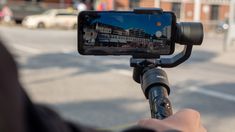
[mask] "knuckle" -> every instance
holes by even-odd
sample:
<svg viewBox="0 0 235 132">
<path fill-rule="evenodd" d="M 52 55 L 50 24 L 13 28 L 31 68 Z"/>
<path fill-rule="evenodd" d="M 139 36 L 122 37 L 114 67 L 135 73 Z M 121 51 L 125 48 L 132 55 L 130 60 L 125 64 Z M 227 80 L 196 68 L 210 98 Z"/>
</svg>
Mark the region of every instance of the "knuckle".
<svg viewBox="0 0 235 132">
<path fill-rule="evenodd" d="M 195 116 L 195 117 L 200 119 L 200 113 L 197 111 L 193 109 L 184 109 L 184 112 L 186 112 L 190 114 Z"/>
<path fill-rule="evenodd" d="M 137 122 L 139 123 L 136 124 L 140 125 L 144 125 L 149 123 L 149 119 L 143 119 Z"/>
</svg>

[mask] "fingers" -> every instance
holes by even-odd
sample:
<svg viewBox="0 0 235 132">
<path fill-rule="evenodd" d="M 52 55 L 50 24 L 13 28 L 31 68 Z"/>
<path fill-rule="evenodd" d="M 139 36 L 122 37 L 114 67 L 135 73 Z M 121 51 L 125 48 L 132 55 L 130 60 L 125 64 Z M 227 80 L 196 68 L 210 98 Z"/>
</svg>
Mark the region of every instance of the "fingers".
<svg viewBox="0 0 235 132">
<path fill-rule="evenodd" d="M 154 119 L 143 119 L 139 121 L 138 124 L 138 125 L 143 126 L 148 126 L 156 123 L 160 123 L 160 120 Z"/>
<path fill-rule="evenodd" d="M 140 120 L 138 123 L 139 126 L 149 128 L 159 132 L 166 130 L 169 130 L 169 127 L 172 131 L 171 127 L 172 128 L 170 125 L 172 124 L 168 124 L 162 121 L 163 120 L 153 119 L 142 119 L 144 120 Z"/>
<path fill-rule="evenodd" d="M 204 128 L 201 124 L 200 113 L 192 109 L 184 109 L 182 110 L 181 110 L 176 113 L 172 116 L 169 116 L 171 117 L 165 119 L 164 122 L 167 124 L 171 124 L 175 125 L 172 127 L 175 127 L 179 130 L 186 132 L 198 132 L 196 131 L 202 132 L 200 131 L 204 132 L 203 130 Z"/>
<path fill-rule="evenodd" d="M 143 127 L 145 127 L 156 130 L 162 132 L 160 131 L 172 130 L 176 130 L 184 132 L 204 132 L 208 131 L 203 127 L 202 123 L 201 125 L 200 113 L 194 110 L 190 109 L 183 109 L 171 116 L 163 120 L 151 119 L 144 119 L 139 121 L 138 124 Z"/>
<path fill-rule="evenodd" d="M 164 127 L 164 122 L 163 124 L 160 120 L 154 119 L 142 119 L 144 120 L 140 120 L 138 123 L 139 126 L 148 128 L 152 129 L 156 131 L 161 131 L 167 128 Z"/>
<path fill-rule="evenodd" d="M 206 128 L 200 123 L 200 130 L 199 128 L 200 132 L 207 132 Z"/>
<path fill-rule="evenodd" d="M 178 124 L 193 125 L 191 124 L 198 126 L 200 125 L 200 113 L 192 109 L 183 109 L 179 111 L 172 116 L 169 117 L 163 120 L 166 121 L 168 123 L 178 122 L 176 123 Z"/>
</svg>

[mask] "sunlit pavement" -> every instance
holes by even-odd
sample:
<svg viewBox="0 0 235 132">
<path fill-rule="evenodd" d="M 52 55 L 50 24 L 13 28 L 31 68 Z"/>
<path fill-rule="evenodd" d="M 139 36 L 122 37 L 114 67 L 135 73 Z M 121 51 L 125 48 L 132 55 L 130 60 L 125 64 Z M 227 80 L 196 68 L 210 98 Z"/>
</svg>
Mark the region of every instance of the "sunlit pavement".
<svg viewBox="0 0 235 132">
<path fill-rule="evenodd" d="M 66 118 L 94 126 L 105 127 L 112 127 L 136 122 L 140 119 L 149 117 L 149 105 L 143 94 L 139 85 L 132 80 L 132 68 L 129 67 L 129 57 L 87 57 L 79 55 L 76 50 L 76 31 L 48 29 L 44 30 L 32 30 L 19 27 L 0 27 L 1 36 L 7 42 L 7 46 L 12 52 L 17 60 L 21 75 L 21 81 L 33 100 L 36 102 L 45 103 L 54 108 Z M 192 108 L 200 111 L 202 117 L 203 123 L 209 131 L 218 132 L 230 132 L 235 129 L 235 63 L 234 59 L 235 55 L 235 45 L 226 52 L 223 52 L 223 40 L 222 35 L 215 35 L 207 34 L 202 46 L 196 46 L 193 51 L 192 56 L 187 62 L 175 68 L 170 69 L 166 69 L 171 86 L 171 98 L 174 109 L 176 111 L 182 108 Z"/>
</svg>

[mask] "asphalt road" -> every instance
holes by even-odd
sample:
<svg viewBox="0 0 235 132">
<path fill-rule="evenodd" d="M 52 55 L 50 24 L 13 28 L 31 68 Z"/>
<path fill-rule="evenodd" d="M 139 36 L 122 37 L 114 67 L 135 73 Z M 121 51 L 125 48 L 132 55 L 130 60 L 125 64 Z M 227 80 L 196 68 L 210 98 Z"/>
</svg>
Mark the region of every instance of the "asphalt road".
<svg viewBox="0 0 235 132">
<path fill-rule="evenodd" d="M 1 37 L 7 42 L 7 46 L 11 51 L 17 60 L 22 82 L 25 88 L 35 102 L 45 103 L 59 112 L 66 118 L 86 124 L 103 128 L 108 128 L 112 127 L 119 128 L 128 124 L 132 124 L 143 118 L 149 118 L 150 115 L 148 102 L 144 97 L 139 85 L 132 80 L 132 68 L 129 67 L 129 57 L 104 57 L 82 56 L 77 53 L 76 48 L 76 31 L 58 30 L 54 29 L 38 30 L 31 30 L 18 27 L 0 27 Z M 184 108 L 192 108 L 198 110 L 201 114 L 202 120 L 208 131 L 217 132 L 231 132 L 235 127 L 235 73 L 234 66 L 216 62 L 215 59 L 222 55 L 222 36 L 216 36 L 206 35 L 203 45 L 195 47 L 191 59 L 176 68 L 166 69 L 171 86 L 171 93 L 170 97 L 175 111 Z"/>
</svg>

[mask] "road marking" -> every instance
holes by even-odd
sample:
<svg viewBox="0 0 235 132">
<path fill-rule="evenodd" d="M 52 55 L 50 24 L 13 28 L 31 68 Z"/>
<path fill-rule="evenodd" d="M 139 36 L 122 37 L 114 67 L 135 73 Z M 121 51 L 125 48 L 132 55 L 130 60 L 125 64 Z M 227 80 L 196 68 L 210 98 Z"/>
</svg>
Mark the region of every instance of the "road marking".
<svg viewBox="0 0 235 132">
<path fill-rule="evenodd" d="M 117 69 L 119 70 L 115 69 L 112 69 L 114 70 L 110 70 L 114 73 L 115 73 L 126 76 L 131 77 L 132 75 L 132 71 L 126 70 Z"/>
<path fill-rule="evenodd" d="M 235 96 L 233 95 L 220 92 L 218 92 L 214 90 L 203 89 L 199 87 L 195 86 L 192 86 L 187 89 L 184 90 L 188 90 L 192 92 L 196 92 L 204 95 L 210 96 L 216 98 L 222 99 L 228 101 L 235 102 Z M 132 77 L 132 71 L 126 70 L 118 70 L 114 69 L 116 70 L 112 70 L 112 72 L 122 75 L 130 77 L 131 75 Z"/>
<path fill-rule="evenodd" d="M 235 96 L 233 95 L 220 92 L 219 92 L 212 90 L 204 89 L 194 86 L 192 86 L 187 89 L 193 92 L 195 92 L 209 96 L 221 99 L 233 102 L 235 102 Z"/>
<path fill-rule="evenodd" d="M 61 52 L 66 55 L 77 56 L 79 56 L 79 53 L 77 51 L 71 50 L 62 50 Z"/>
<path fill-rule="evenodd" d="M 14 48 L 21 51 L 33 54 L 38 54 L 42 53 L 40 50 L 33 48 L 25 46 L 18 44 L 14 44 L 13 47 Z"/>
<path fill-rule="evenodd" d="M 14 44 L 12 47 L 16 49 L 17 50 L 18 50 L 32 54 L 42 54 L 43 52 L 41 50 L 33 48 L 26 46 L 25 46 L 18 44 Z M 60 52 L 66 55 L 78 56 L 78 55 L 77 51 L 71 50 L 61 50 Z M 44 53 L 46 53 L 45 51 Z"/>
</svg>

